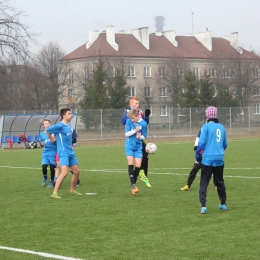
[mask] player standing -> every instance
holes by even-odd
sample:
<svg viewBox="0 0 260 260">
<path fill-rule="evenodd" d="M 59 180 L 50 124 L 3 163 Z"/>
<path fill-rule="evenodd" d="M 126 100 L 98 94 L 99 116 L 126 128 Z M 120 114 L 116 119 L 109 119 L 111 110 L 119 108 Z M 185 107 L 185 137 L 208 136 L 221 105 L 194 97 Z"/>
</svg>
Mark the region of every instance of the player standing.
<svg viewBox="0 0 260 260">
<path fill-rule="evenodd" d="M 46 131 L 50 126 L 50 120 L 49 120 L 45 118 L 45 119 L 42 120 L 42 125 L 45 130 L 45 131 L 40 134 L 40 143 L 43 148 L 42 155 L 42 171 L 43 175 L 42 186 L 45 186 L 47 181 L 47 168 L 49 165 L 50 169 L 50 181 L 47 187 L 53 187 L 53 183 L 54 179 L 56 164 L 56 145 L 54 142 L 55 139 L 53 139 L 54 137 L 51 139 L 47 136 Z"/>
<path fill-rule="evenodd" d="M 143 155 L 142 150 L 142 141 L 146 138 L 147 132 L 147 123 L 141 118 L 140 118 L 138 110 L 132 109 L 127 114 L 128 118 L 125 125 L 125 134 L 126 138 L 125 143 L 125 149 L 128 165 L 128 170 L 131 186 L 133 196 L 136 195 L 139 191 L 136 185 L 136 183 L 140 170 Z"/>
<path fill-rule="evenodd" d="M 123 125 L 125 125 L 128 118 L 127 116 L 128 112 L 132 109 L 134 109 L 138 110 L 139 114 L 139 117 L 143 119 L 147 124 L 148 125 L 149 123 L 150 109 L 146 109 L 145 111 L 145 115 L 142 111 L 143 110 L 139 110 L 139 99 L 135 96 L 131 96 L 129 102 L 129 106 L 124 112 L 121 121 Z M 145 184 L 148 187 L 152 187 L 147 177 L 148 173 L 148 154 L 145 149 L 146 145 L 146 144 L 143 140 L 142 143 L 142 151 L 143 155 L 141 167 L 140 174 L 139 173 L 141 179 Z"/>
<path fill-rule="evenodd" d="M 215 179 L 215 183 L 220 201 L 219 209 L 225 211 L 227 210 L 226 201 L 226 189 L 223 177 L 224 167 L 224 156 L 227 145 L 226 131 L 224 126 L 220 124 L 217 118 L 217 114 L 218 112 L 216 107 L 211 106 L 206 109 L 205 114 L 206 112 L 207 123 L 202 126 L 200 138 L 196 152 L 195 158 L 198 159 L 200 156 L 200 152 L 203 151 L 202 158 L 202 167 L 201 174 L 199 195 L 200 201 L 202 207 L 200 214 L 207 214 L 206 203 L 207 188 L 211 178 L 212 172 Z"/>
<path fill-rule="evenodd" d="M 73 172 L 71 181 L 70 194 L 73 195 L 83 195 L 76 191 L 76 186 L 79 176 L 80 171 L 78 167 L 78 162 L 74 150 L 72 146 L 72 136 L 73 130 L 70 124 L 72 118 L 72 114 L 70 108 L 62 108 L 60 110 L 61 122 L 47 129 L 47 135 L 54 134 L 56 135 L 57 152 L 60 159 L 61 173 L 58 178 L 55 185 L 53 193 L 50 198 L 62 198 L 58 195 L 58 191 L 63 181 L 67 175 L 69 166 Z"/>
</svg>

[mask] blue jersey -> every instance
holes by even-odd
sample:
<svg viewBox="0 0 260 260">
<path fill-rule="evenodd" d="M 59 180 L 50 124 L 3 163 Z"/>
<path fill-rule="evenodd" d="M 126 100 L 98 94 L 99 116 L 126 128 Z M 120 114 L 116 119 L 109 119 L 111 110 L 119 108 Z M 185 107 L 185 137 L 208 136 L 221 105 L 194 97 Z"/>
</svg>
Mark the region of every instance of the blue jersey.
<svg viewBox="0 0 260 260">
<path fill-rule="evenodd" d="M 72 139 L 73 129 L 69 123 L 67 124 L 61 122 L 57 124 L 48 128 L 47 131 L 51 134 L 55 134 L 56 136 L 56 140 L 57 150 L 59 157 L 64 156 L 70 156 L 75 154 L 74 150 L 72 146 Z"/>
<path fill-rule="evenodd" d="M 127 115 L 130 110 L 131 110 L 130 106 L 129 108 L 125 110 L 122 116 L 121 122 L 123 126 L 124 125 L 125 125 L 128 118 Z M 143 110 L 138 110 L 139 116 L 141 118 L 147 123 L 148 126 L 149 123 L 149 117 L 144 117 L 144 115 L 142 111 Z"/>
<path fill-rule="evenodd" d="M 196 156 L 198 156 L 200 151 L 203 150 L 202 157 L 202 164 L 209 166 L 220 166 L 224 164 L 224 158 L 225 150 L 227 147 L 227 143 L 226 132 L 225 128 L 222 124 L 214 122 L 215 121 L 210 121 L 202 126 L 201 131 L 200 139 L 199 140 L 198 147 L 196 151 Z"/>
<path fill-rule="evenodd" d="M 55 155 L 56 153 L 56 144 L 50 140 L 45 131 L 40 134 L 40 142 L 44 142 L 43 151 L 42 155 L 45 156 L 45 155 L 48 156 Z"/>
<path fill-rule="evenodd" d="M 134 123 L 128 118 L 125 125 L 125 133 L 135 130 L 138 125 L 140 128 L 139 132 L 140 132 L 143 137 L 146 138 L 147 132 L 147 123 L 142 119 L 141 119 L 136 123 Z M 142 149 L 142 140 L 141 140 L 136 137 L 136 133 L 135 133 L 128 137 L 126 137 L 125 143 L 125 147 L 128 148 L 134 149 L 137 147 L 141 147 Z"/>
</svg>

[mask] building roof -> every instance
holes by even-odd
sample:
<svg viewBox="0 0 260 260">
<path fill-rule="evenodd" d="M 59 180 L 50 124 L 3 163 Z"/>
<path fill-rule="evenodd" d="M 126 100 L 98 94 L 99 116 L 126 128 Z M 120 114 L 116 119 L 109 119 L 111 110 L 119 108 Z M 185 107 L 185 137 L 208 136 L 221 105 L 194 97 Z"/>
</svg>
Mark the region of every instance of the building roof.
<svg viewBox="0 0 260 260">
<path fill-rule="evenodd" d="M 85 43 L 73 51 L 62 58 L 61 60 L 73 60 L 97 57 L 99 54 L 104 57 L 117 57 L 140 58 L 168 58 L 173 56 L 186 59 L 212 59 L 215 57 L 228 57 L 237 56 L 238 51 L 233 48 L 228 40 L 221 38 L 212 37 L 212 51 L 209 51 L 195 36 L 176 36 L 175 39 L 178 43 L 177 47 L 172 44 L 165 36 L 158 36 L 154 34 L 149 34 L 149 43 L 150 47 L 149 50 L 145 48 L 139 40 L 137 40 L 135 36 L 131 34 L 115 33 L 115 41 L 119 47 L 118 52 L 106 41 L 106 33 L 100 33 L 98 37 L 87 50 L 86 43 Z M 253 53 L 243 49 L 243 52 L 241 56 L 242 59 L 259 59 L 259 57 Z"/>
</svg>

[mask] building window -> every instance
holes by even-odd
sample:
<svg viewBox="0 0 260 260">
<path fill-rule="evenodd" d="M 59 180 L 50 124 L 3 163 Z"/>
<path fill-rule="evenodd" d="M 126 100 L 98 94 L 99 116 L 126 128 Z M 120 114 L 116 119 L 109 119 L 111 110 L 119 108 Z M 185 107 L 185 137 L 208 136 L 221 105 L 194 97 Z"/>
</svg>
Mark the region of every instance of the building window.
<svg viewBox="0 0 260 260">
<path fill-rule="evenodd" d="M 87 83 L 89 78 L 89 73 L 88 68 L 85 68 L 84 73 L 84 83 Z"/>
<path fill-rule="evenodd" d="M 160 106 L 160 116 L 167 116 L 167 106 Z"/>
<path fill-rule="evenodd" d="M 166 68 L 164 67 L 160 67 L 159 70 L 159 77 L 165 77 L 166 73 Z"/>
<path fill-rule="evenodd" d="M 200 78 L 200 68 L 193 68 L 193 72 L 197 80 L 201 79 Z"/>
<path fill-rule="evenodd" d="M 149 87 L 144 87 L 144 96 L 146 97 L 150 97 L 151 95 L 151 88 Z"/>
<path fill-rule="evenodd" d="M 129 94 L 130 98 L 131 96 L 135 96 L 135 87 L 129 87 Z"/>
<path fill-rule="evenodd" d="M 259 69 L 257 68 L 255 69 L 254 70 L 254 78 L 259 78 Z"/>
<path fill-rule="evenodd" d="M 160 90 L 160 97 L 167 97 L 167 88 L 165 87 L 161 87 Z"/>
<path fill-rule="evenodd" d="M 115 67 L 112 66 L 108 68 L 108 76 L 111 77 L 115 77 Z"/>
<path fill-rule="evenodd" d="M 128 68 L 128 72 L 127 76 L 130 77 L 135 77 L 135 67 L 131 66 L 129 67 Z"/>
<path fill-rule="evenodd" d="M 151 67 L 144 67 L 144 77 L 151 77 Z"/>
<path fill-rule="evenodd" d="M 74 89 L 68 89 L 68 99 L 74 99 Z"/>
<path fill-rule="evenodd" d="M 253 113 L 257 114 L 260 114 L 260 105 L 258 104 L 256 104 L 255 107 L 255 112 Z"/>
<path fill-rule="evenodd" d="M 231 70 L 226 68 L 224 70 L 224 78 L 230 78 L 231 76 Z"/>
<path fill-rule="evenodd" d="M 255 87 L 257 88 L 254 88 L 254 91 L 253 95 L 255 96 L 259 96 L 259 88 Z"/>
<path fill-rule="evenodd" d="M 73 84 L 73 70 L 71 69 L 69 69 L 69 84 Z"/>
<path fill-rule="evenodd" d="M 215 68 L 211 68 L 210 67 L 209 72 L 211 78 L 216 78 L 217 77 L 217 73 Z"/>
</svg>

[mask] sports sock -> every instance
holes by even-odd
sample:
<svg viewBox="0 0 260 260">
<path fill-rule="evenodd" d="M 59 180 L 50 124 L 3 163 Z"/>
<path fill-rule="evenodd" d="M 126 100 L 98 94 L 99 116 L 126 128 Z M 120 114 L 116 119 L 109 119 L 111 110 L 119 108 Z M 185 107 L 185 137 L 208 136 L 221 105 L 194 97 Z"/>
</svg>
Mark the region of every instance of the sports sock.
<svg viewBox="0 0 260 260">
<path fill-rule="evenodd" d="M 47 179 L 47 175 L 43 175 L 43 177 L 46 181 Z"/>
<path fill-rule="evenodd" d="M 135 181 L 137 181 L 139 175 L 140 169 L 141 168 L 135 167 L 134 172 Z"/>
<path fill-rule="evenodd" d="M 131 186 L 135 184 L 136 183 L 134 173 L 134 165 L 128 165 L 128 172 L 131 184 Z"/>
</svg>

